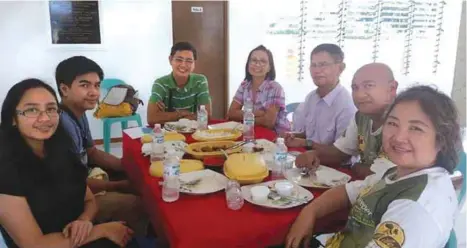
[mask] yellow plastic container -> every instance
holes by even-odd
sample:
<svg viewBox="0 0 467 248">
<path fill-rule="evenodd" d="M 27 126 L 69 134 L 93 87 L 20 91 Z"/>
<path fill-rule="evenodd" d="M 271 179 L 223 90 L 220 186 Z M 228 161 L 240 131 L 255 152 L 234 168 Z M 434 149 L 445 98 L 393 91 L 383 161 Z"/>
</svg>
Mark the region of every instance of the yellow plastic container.
<svg viewBox="0 0 467 248">
<path fill-rule="evenodd" d="M 198 131 L 192 134 L 193 139 L 197 140 L 198 141 L 215 141 L 232 140 L 236 140 L 240 137 L 242 136 L 242 132 L 240 130 L 234 129 L 211 129 L 213 130 L 208 130 Z"/>
<path fill-rule="evenodd" d="M 241 184 L 252 184 L 261 182 L 269 175 L 269 171 L 264 160 L 260 154 L 254 153 L 240 153 L 238 154 L 231 154 L 224 164 L 224 173 L 227 177 L 231 179 L 236 180 Z"/>
<path fill-rule="evenodd" d="M 220 151 L 208 151 L 204 152 L 200 149 L 207 148 L 220 147 L 227 148 L 232 146 L 236 144 L 235 141 L 209 141 L 207 142 L 198 142 L 190 144 L 186 147 L 186 152 L 191 155 L 195 158 L 198 159 L 202 159 L 207 156 L 224 156 L 222 152 Z M 241 151 L 242 147 L 241 146 L 233 149 L 229 149 L 226 151 L 228 154 Z"/>
<path fill-rule="evenodd" d="M 183 135 L 176 132 L 166 132 L 164 135 L 164 141 L 185 141 L 186 139 L 187 138 Z M 152 135 L 148 134 L 144 134 L 141 138 L 141 141 L 144 145 L 144 143 L 148 143 L 152 142 Z"/>
<path fill-rule="evenodd" d="M 175 132 L 166 132 L 164 135 L 164 141 L 185 141 L 186 139 L 186 137 L 182 134 Z"/>
<path fill-rule="evenodd" d="M 203 170 L 204 166 L 202 162 L 198 160 L 184 159 L 183 158 L 180 162 L 180 173 L 186 173 L 194 171 Z M 151 176 L 158 177 L 162 177 L 163 175 L 164 166 L 163 165 L 163 161 L 156 161 L 151 164 L 149 171 Z"/>
</svg>

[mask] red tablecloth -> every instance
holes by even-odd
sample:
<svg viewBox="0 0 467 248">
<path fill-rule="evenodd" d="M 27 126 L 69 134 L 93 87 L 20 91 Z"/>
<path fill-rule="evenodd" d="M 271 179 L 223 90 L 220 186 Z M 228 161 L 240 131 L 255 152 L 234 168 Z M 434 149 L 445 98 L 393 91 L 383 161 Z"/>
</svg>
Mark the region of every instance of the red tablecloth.
<svg viewBox="0 0 467 248">
<path fill-rule="evenodd" d="M 263 247 L 282 244 L 290 226 L 300 211 L 301 207 L 285 210 L 267 209 L 253 205 L 245 201 L 243 208 L 237 211 L 228 209 L 226 204 L 225 191 L 203 196 L 194 196 L 181 194 L 178 201 L 171 203 L 167 203 L 162 200 L 161 192 L 160 179 L 149 176 L 149 159 L 142 156 L 140 139 L 132 140 L 128 135 L 123 134 L 123 164 L 131 180 L 140 191 L 145 206 L 158 237 L 168 240 L 170 247 L 180 248 L 239 247 Z M 348 212 L 343 210 L 318 221 L 314 232 L 332 232 L 342 227 L 347 218 Z M 264 139 L 273 140 L 276 136 L 274 132 L 262 127 L 255 127 L 256 139 Z M 324 191 L 312 189 L 313 196 L 317 197 Z M 186 138 L 188 143 L 193 141 L 190 136 Z"/>
</svg>

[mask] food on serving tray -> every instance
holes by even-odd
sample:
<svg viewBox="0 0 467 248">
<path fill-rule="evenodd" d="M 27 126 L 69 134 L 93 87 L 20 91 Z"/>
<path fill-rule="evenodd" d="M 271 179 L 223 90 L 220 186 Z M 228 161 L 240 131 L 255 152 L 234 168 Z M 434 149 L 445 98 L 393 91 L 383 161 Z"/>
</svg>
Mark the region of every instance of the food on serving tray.
<svg viewBox="0 0 467 248">
<path fill-rule="evenodd" d="M 253 148 L 253 152 L 263 152 L 264 150 L 264 148 L 259 146 L 254 146 Z"/>
<path fill-rule="evenodd" d="M 240 153 L 236 154 L 231 154 L 225 162 L 224 165 L 224 173 L 228 178 L 236 180 L 243 184 L 259 183 L 260 182 L 269 175 L 269 171 L 261 155 L 254 153 Z"/>
<path fill-rule="evenodd" d="M 205 146 L 198 148 L 193 149 L 193 151 L 200 152 L 215 152 L 227 149 L 229 147 L 225 145 L 214 145 L 212 146 Z"/>
<path fill-rule="evenodd" d="M 242 134 L 242 132 L 238 130 L 226 129 L 214 129 L 212 130 L 199 130 L 194 133 L 193 133 L 192 137 L 196 140 L 201 141 L 205 141 L 224 140 L 235 140 L 239 138 Z"/>
<path fill-rule="evenodd" d="M 185 136 L 176 132 L 165 132 L 164 135 L 164 141 L 184 141 L 186 140 Z M 152 134 L 145 134 L 141 137 L 141 141 L 143 144 L 147 143 L 151 143 L 153 138 L 152 139 Z"/>
<path fill-rule="evenodd" d="M 194 157 L 198 159 L 202 159 L 206 156 L 223 156 L 223 151 L 222 153 L 221 149 L 226 149 L 236 144 L 234 141 L 209 141 L 205 142 L 198 142 L 190 144 L 186 147 L 186 152 Z M 235 148 L 226 150 L 226 153 L 230 154 L 231 153 L 238 152 L 241 150 L 241 146 Z"/>
<path fill-rule="evenodd" d="M 186 159 L 182 159 L 181 161 L 180 159 L 180 173 L 185 173 L 194 171 L 203 170 L 204 168 L 203 164 L 201 161 L 197 160 Z M 149 170 L 151 175 L 155 177 L 162 177 L 163 175 L 164 166 L 163 165 L 163 161 L 157 161 L 152 163 Z"/>
</svg>

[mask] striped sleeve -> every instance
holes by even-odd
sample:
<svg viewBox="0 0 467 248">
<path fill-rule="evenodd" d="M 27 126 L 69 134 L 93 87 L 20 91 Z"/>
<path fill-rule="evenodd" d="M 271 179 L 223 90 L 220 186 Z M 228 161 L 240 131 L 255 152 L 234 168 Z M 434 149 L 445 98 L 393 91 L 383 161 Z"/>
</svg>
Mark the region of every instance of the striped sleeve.
<svg viewBox="0 0 467 248">
<path fill-rule="evenodd" d="M 154 103 L 159 101 L 163 101 L 165 98 L 167 94 L 167 89 L 162 83 L 157 80 L 153 83 L 151 94 L 149 101 L 150 103 Z"/>
<path fill-rule="evenodd" d="M 233 100 L 241 105 L 244 105 L 244 96 L 245 86 L 244 88 L 245 83 L 243 82 L 242 82 L 237 90 L 235 95 L 234 96 Z"/>
<path fill-rule="evenodd" d="M 207 78 L 204 76 L 203 76 L 198 85 L 197 101 L 198 105 L 202 105 L 209 104 L 211 101 L 211 97 L 209 92 L 209 88 Z"/>
</svg>

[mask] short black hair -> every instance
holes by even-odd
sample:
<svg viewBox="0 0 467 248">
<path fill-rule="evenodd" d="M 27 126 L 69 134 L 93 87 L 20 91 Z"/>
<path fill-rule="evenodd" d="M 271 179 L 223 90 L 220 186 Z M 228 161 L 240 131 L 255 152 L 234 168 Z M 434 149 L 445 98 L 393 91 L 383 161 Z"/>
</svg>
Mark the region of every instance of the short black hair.
<svg viewBox="0 0 467 248">
<path fill-rule="evenodd" d="M 422 85 L 420 86 L 414 86 L 406 90 L 398 95 L 395 100 L 386 113 L 385 120 L 398 103 L 415 101 L 418 102 L 422 110 L 429 118 L 433 124 L 436 134 L 436 143 L 440 150 L 437 155 L 435 166 L 443 167 L 452 174 L 459 161 L 459 155 L 462 150 L 461 131 L 459 123 L 459 118 L 457 110 L 453 101 L 450 97 L 431 86 Z"/>
<path fill-rule="evenodd" d="M 312 50 L 310 57 L 318 53 L 322 52 L 326 52 L 334 59 L 336 63 L 339 63 L 344 61 L 344 53 L 341 48 L 337 45 L 328 43 L 324 43 L 317 46 Z"/>
<path fill-rule="evenodd" d="M 55 78 L 57 86 L 58 91 L 60 96 L 63 96 L 60 89 L 60 85 L 64 84 L 70 87 L 72 83 L 77 77 L 85 74 L 94 72 L 98 74 L 100 80 L 103 80 L 104 74 L 102 68 L 94 61 L 86 57 L 82 56 L 73 56 L 59 63 L 56 69 L 55 74 Z"/>
<path fill-rule="evenodd" d="M 178 51 L 191 51 L 193 54 L 194 60 L 197 60 L 197 53 L 196 49 L 191 43 L 187 42 L 177 42 L 177 43 L 173 45 L 171 49 L 170 56 L 174 56 L 174 54 Z"/>
<path fill-rule="evenodd" d="M 262 45 L 260 45 L 252 50 L 249 54 L 247 60 L 245 68 L 245 81 L 250 81 L 252 80 L 252 76 L 249 72 L 249 65 L 251 57 L 253 52 L 258 51 L 265 51 L 268 57 L 270 70 L 266 75 L 265 79 L 274 80 L 275 80 L 276 75 L 274 62 L 272 52 L 264 46 Z"/>
</svg>

